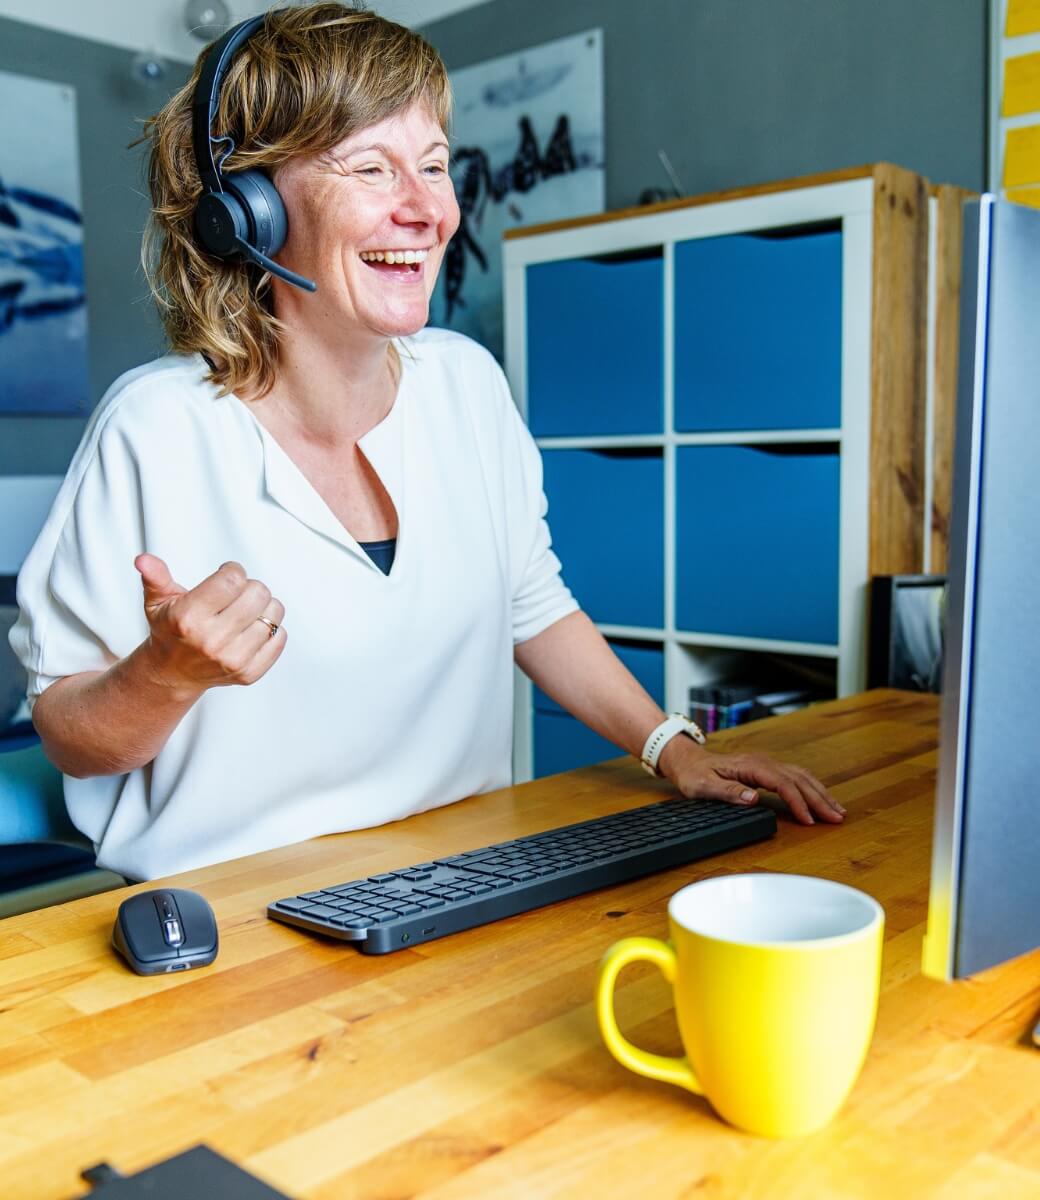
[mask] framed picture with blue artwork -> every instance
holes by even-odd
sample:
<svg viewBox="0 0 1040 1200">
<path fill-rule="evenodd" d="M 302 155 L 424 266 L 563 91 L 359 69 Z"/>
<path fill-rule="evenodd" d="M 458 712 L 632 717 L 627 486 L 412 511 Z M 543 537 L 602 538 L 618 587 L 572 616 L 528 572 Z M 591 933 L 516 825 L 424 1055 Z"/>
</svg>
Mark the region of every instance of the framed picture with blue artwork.
<svg viewBox="0 0 1040 1200">
<path fill-rule="evenodd" d="M 75 91 L 71 86 L 0 71 L 0 248 L 0 414 L 65 414 L 86 412 L 89 408 L 86 302 L 83 263 L 83 231 Z"/>
<path fill-rule="evenodd" d="M 460 226 L 447 251 L 431 306 L 430 324 L 464 332 L 488 348 L 501 362 L 503 357 L 502 236 L 507 229 L 603 211 L 605 199 L 602 30 L 595 29 L 451 72 L 454 102 L 451 172 L 460 206 Z"/>
</svg>

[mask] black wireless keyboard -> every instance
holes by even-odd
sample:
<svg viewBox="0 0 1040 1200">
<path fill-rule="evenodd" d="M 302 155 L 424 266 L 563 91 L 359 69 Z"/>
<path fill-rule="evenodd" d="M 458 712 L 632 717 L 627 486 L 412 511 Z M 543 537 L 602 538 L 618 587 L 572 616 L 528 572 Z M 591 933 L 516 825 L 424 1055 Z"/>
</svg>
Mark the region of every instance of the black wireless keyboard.
<svg viewBox="0 0 1040 1200">
<path fill-rule="evenodd" d="M 519 838 L 514 840 L 272 902 L 266 909 L 269 917 L 303 929 L 359 944 L 365 954 L 384 954 L 768 838 L 776 832 L 776 816 L 766 807 L 741 808 L 724 802 L 672 799 Z"/>
</svg>

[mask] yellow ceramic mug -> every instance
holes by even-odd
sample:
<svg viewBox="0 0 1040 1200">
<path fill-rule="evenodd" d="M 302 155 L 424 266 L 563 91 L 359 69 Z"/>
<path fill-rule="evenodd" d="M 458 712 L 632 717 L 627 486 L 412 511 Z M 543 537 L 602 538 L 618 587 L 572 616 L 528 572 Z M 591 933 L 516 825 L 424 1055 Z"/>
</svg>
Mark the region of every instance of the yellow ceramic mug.
<svg viewBox="0 0 1040 1200">
<path fill-rule="evenodd" d="M 856 889 L 823 879 L 783 874 L 748 874 L 707 879 L 679 890 L 669 903 L 670 943 L 643 937 L 624 939 L 608 950 L 601 964 L 596 1001 L 600 1030 L 611 1053 L 629 1070 L 703 1094 L 725 1120 L 748 1131 L 774 1137 L 802 1135 L 823 1127 L 843 1104 L 861 1069 L 874 1029 L 878 998 L 884 914 L 878 902 Z M 637 1048 L 620 1033 L 614 1013 L 614 983 L 623 966 L 640 959 L 655 963 L 672 985 L 685 1058 L 663 1057 Z"/>
</svg>

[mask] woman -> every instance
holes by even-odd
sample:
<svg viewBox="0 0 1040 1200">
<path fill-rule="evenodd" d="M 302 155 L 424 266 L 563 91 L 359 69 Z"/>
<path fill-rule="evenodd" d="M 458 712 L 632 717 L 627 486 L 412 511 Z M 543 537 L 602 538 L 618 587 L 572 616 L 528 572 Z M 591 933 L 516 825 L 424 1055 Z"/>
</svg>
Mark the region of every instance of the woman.
<svg viewBox="0 0 1040 1200">
<path fill-rule="evenodd" d="M 214 131 L 231 130 L 238 145 L 221 169 L 264 169 L 285 201 L 289 232 L 277 264 L 318 284 L 313 296 L 245 261 L 223 262 L 201 249 L 192 220 L 201 187 L 190 140 L 194 79 L 149 124 L 152 190 L 160 243 L 154 282 L 174 354 L 117 380 L 95 414 L 20 581 L 21 620 L 12 639 L 29 671 L 35 723 L 48 754 L 63 771 L 72 820 L 97 844 L 100 864 L 134 878 L 149 878 L 323 834 L 381 823 L 510 782 L 512 658 L 537 684 L 589 725 L 638 757 L 665 716 L 616 658 L 562 583 L 546 525 L 539 456 L 491 356 L 464 337 L 424 328 L 438 268 L 460 218 L 448 170 L 449 85 L 442 62 L 421 38 L 374 15 L 335 3 L 275 11 L 238 51 L 222 83 Z M 757 786 L 776 790 L 802 822 L 842 820 L 842 810 L 809 773 L 756 755 L 713 755 L 687 736 L 654 739 L 655 766 L 685 794 L 753 803 Z"/>
</svg>

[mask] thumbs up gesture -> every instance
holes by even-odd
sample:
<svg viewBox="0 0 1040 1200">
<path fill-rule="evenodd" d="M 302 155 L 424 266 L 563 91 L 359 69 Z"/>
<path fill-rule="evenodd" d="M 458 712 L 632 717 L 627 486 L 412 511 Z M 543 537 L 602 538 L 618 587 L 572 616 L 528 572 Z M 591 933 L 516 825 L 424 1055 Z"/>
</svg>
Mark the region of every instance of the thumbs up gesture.
<svg viewBox="0 0 1040 1200">
<path fill-rule="evenodd" d="M 248 578 L 243 566 L 235 562 L 226 563 L 190 591 L 175 582 L 164 560 L 145 552 L 134 560 L 142 579 L 145 613 L 149 624 L 148 653 L 158 680 L 190 696 L 216 686 L 252 684 L 267 672 L 285 648 L 286 635 L 282 625 L 284 607 L 261 581 Z"/>
</svg>

